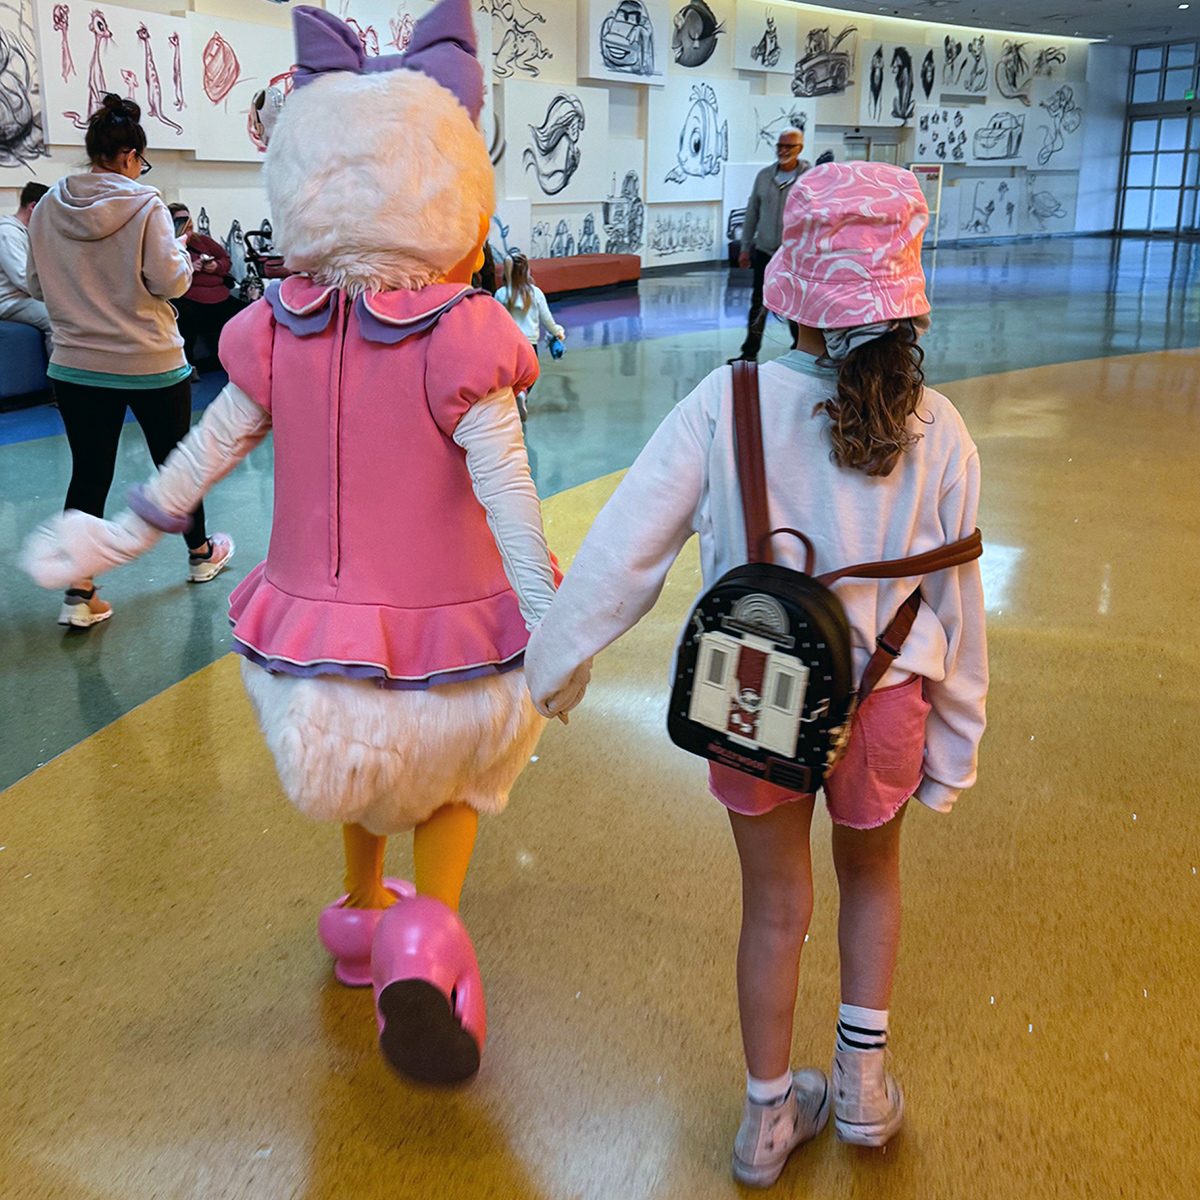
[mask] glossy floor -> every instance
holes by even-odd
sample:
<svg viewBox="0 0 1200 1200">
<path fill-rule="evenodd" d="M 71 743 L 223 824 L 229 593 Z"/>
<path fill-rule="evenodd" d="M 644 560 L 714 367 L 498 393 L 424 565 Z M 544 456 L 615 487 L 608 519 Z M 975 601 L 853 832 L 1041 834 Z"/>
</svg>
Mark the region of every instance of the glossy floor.
<svg viewBox="0 0 1200 1200">
<path fill-rule="evenodd" d="M 391 1078 L 374 1050 L 369 998 L 334 984 L 312 926 L 341 875 L 337 832 L 301 821 L 284 802 L 214 620 L 224 592 L 164 584 L 167 548 L 140 585 L 112 585 L 122 609 L 110 627 L 76 639 L 45 628 L 46 598 L 5 585 L 18 642 L 5 667 L 3 749 L 70 707 L 85 738 L 0 796 L 0 1024 L 0 1197 L 89 1199 L 390 1197 L 683 1198 L 737 1195 L 726 1171 L 742 1089 L 731 969 L 738 908 L 735 859 L 723 815 L 704 791 L 702 767 L 667 746 L 662 730 L 665 673 L 676 628 L 698 582 L 694 552 L 681 557 L 656 611 L 598 662 L 595 686 L 569 729 L 549 729 L 505 816 L 485 824 L 463 904 L 488 984 L 490 1038 L 480 1078 L 458 1093 L 417 1092 Z M 850 1152 L 827 1136 L 794 1157 L 778 1195 L 870 1197 L 1186 1197 L 1200 1173 L 1194 1090 L 1200 906 L 1200 776 L 1193 753 L 1200 653 L 1189 616 L 1200 589 L 1197 462 L 1200 446 L 1199 355 L 1200 331 L 1190 297 L 1104 327 L 1099 311 L 1144 300 L 1093 262 L 1079 278 L 1082 296 L 1058 297 L 1054 340 L 1022 308 L 989 292 L 985 249 L 957 280 L 940 258 L 936 287 L 962 290 L 940 326 L 965 343 L 1002 324 L 979 361 L 988 368 L 1019 324 L 1008 374 L 967 371 L 950 387 L 981 448 L 993 688 L 979 784 L 949 819 L 918 809 L 906 829 L 906 925 L 894 1011 L 894 1064 L 908 1091 L 908 1126 L 886 1154 Z M 613 484 L 604 454 L 633 454 L 637 423 L 650 423 L 689 380 L 653 370 L 670 360 L 696 377 L 736 346 L 738 310 L 729 308 L 712 331 L 654 333 L 636 348 L 643 374 L 621 375 L 620 347 L 571 354 L 560 366 L 592 363 L 573 438 L 553 412 L 556 373 L 536 395 L 530 438 L 562 482 L 546 508 L 550 538 L 567 559 Z M 834 890 L 824 817 L 815 834 L 818 908 L 803 968 L 795 1041 L 797 1062 L 828 1059 L 836 1001 Z M 9 453 L 42 449 L 41 504 L 57 496 L 56 443 L 48 438 L 0 449 L 10 545 L 35 506 L 27 470 L 10 496 Z M 270 504 L 266 456 L 235 475 L 238 520 Z M 1102 242 L 1033 246 L 1047 281 L 1071 277 L 1077 257 Z M 643 289 L 713 287 L 705 275 Z M 132 671 L 151 699 L 132 712 Z M 391 866 L 404 874 L 409 850 L 398 838 Z M 1093 339 L 1075 363 L 1055 352 Z M 1146 291 L 1167 295 L 1152 266 Z"/>
</svg>

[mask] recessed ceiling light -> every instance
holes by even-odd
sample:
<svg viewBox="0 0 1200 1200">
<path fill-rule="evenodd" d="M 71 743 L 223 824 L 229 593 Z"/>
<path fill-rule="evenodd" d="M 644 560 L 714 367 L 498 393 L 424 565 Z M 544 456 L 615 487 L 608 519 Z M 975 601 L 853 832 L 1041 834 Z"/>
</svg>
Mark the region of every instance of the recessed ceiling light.
<svg viewBox="0 0 1200 1200">
<path fill-rule="evenodd" d="M 1186 10 L 1190 8 L 1190 3 L 1180 3 L 1177 7 L 1181 10 Z"/>
</svg>

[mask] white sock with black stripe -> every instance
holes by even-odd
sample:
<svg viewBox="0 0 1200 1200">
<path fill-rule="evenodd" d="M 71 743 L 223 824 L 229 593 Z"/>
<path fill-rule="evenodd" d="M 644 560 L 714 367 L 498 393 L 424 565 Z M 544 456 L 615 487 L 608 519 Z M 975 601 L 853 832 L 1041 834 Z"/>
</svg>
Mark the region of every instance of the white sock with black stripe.
<svg viewBox="0 0 1200 1200">
<path fill-rule="evenodd" d="M 840 1004 L 838 1015 L 836 1046 L 839 1051 L 853 1050 L 860 1051 L 882 1049 L 888 1044 L 888 1011 L 871 1009 L 852 1005 Z"/>
</svg>

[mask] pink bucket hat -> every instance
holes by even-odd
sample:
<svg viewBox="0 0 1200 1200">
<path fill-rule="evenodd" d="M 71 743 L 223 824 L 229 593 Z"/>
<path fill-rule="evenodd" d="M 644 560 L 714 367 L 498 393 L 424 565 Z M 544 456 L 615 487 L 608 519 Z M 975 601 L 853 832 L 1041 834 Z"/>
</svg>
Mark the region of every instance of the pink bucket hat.
<svg viewBox="0 0 1200 1200">
<path fill-rule="evenodd" d="M 782 243 L 765 270 L 764 304 L 771 312 L 813 328 L 836 329 L 877 324 L 930 313 L 920 256 L 923 234 L 929 221 L 928 205 L 913 173 L 886 163 L 829 163 L 806 171 L 791 188 L 784 211 Z"/>
</svg>

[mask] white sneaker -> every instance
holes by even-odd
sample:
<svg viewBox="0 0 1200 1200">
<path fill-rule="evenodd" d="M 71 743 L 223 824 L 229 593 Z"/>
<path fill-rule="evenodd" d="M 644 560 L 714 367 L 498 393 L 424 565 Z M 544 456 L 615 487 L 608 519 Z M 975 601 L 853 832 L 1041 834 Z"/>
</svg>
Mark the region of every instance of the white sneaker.
<svg viewBox="0 0 1200 1200">
<path fill-rule="evenodd" d="M 820 1070 L 809 1068 L 794 1072 L 792 1087 L 783 1103 L 759 1104 L 747 1098 L 741 1125 L 736 1136 L 731 1170 L 735 1179 L 746 1185 L 765 1188 L 770 1186 L 778 1179 L 791 1152 L 801 1144 L 814 1138 L 824 1127 L 829 1117 L 831 1094 L 828 1080 Z"/>
<path fill-rule="evenodd" d="M 208 582 L 217 576 L 231 561 L 235 551 L 234 543 L 229 535 L 222 533 L 217 533 L 210 536 L 210 555 L 205 558 L 189 555 L 188 581 L 192 583 Z"/>
<path fill-rule="evenodd" d="M 114 614 L 111 605 L 100 599 L 96 593 L 97 589 L 93 586 L 90 590 L 70 589 L 66 591 L 57 621 L 59 625 L 80 628 L 88 628 L 110 618 Z"/>
<path fill-rule="evenodd" d="M 835 1134 L 840 1141 L 866 1147 L 882 1147 L 900 1129 L 903 1119 L 904 1100 L 901 1085 L 885 1070 L 885 1048 L 873 1050 L 836 1050 L 833 1063 L 833 1087 L 835 1106 Z"/>
</svg>

